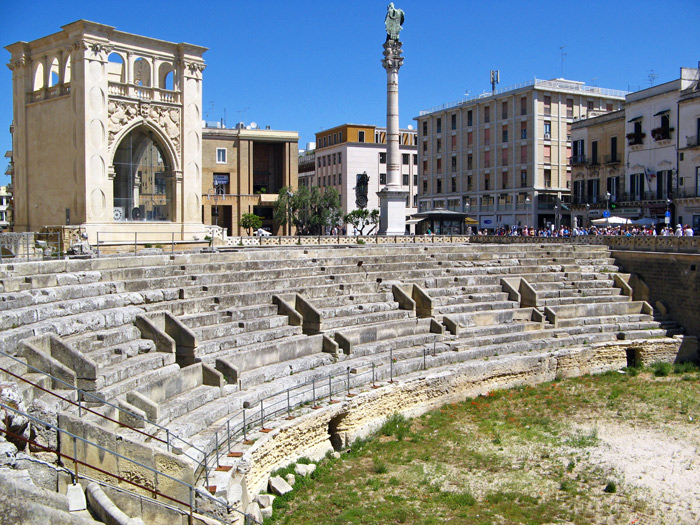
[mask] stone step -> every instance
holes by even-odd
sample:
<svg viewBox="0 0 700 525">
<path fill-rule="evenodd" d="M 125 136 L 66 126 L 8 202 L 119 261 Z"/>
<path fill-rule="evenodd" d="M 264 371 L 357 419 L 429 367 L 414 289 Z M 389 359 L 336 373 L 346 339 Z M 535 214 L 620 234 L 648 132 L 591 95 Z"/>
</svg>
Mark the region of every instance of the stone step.
<svg viewBox="0 0 700 525">
<path fill-rule="evenodd" d="M 617 295 L 602 295 L 598 296 L 588 295 L 573 295 L 575 296 L 549 298 L 538 301 L 538 305 L 543 306 L 570 305 L 577 305 L 597 303 L 630 302 L 629 296 Z"/>
<path fill-rule="evenodd" d="M 235 321 L 222 319 L 220 323 L 194 328 L 193 331 L 199 342 L 208 341 L 216 339 L 226 338 L 247 332 L 251 332 L 263 330 L 268 330 L 288 325 L 288 317 L 281 315 L 272 315 L 274 316 L 259 317 L 245 320 Z"/>
<path fill-rule="evenodd" d="M 225 337 L 217 338 L 199 342 L 197 347 L 196 356 L 206 362 L 210 362 L 216 355 L 229 350 L 259 343 L 265 343 L 275 340 L 279 340 L 296 335 L 301 334 L 301 327 L 295 326 L 286 325 L 264 330 L 260 330 L 240 333 Z"/>
<path fill-rule="evenodd" d="M 415 312 L 407 310 L 387 310 L 372 312 L 363 312 L 353 315 L 347 315 L 339 317 L 324 318 L 322 321 L 322 327 L 323 331 L 342 331 L 349 327 L 361 325 L 380 323 L 385 323 L 390 324 L 396 321 L 415 317 Z"/>
<path fill-rule="evenodd" d="M 200 385 L 193 388 L 189 389 L 167 400 L 166 402 L 159 405 L 159 425 L 166 425 L 171 421 L 206 405 L 216 399 L 220 398 L 222 394 L 221 388 L 217 387 L 205 385 Z"/>
<path fill-rule="evenodd" d="M 327 320 L 360 315 L 364 315 L 372 313 L 394 311 L 398 310 L 398 303 L 391 301 L 385 302 L 363 303 L 323 308 L 319 309 L 325 326 Z"/>
<path fill-rule="evenodd" d="M 409 335 L 379 340 L 353 346 L 352 353 L 353 357 L 364 357 L 380 353 L 385 353 L 411 347 L 418 347 L 431 346 L 435 343 L 442 340 L 442 335 L 433 333 L 417 333 Z"/>
<path fill-rule="evenodd" d="M 110 400 L 137 388 L 156 378 L 171 374 L 180 368 L 175 362 L 175 353 L 150 352 L 132 357 L 125 363 L 119 363 L 98 369 L 97 390 L 106 400 Z"/>
<path fill-rule="evenodd" d="M 107 346 L 113 346 L 128 342 L 141 337 L 141 333 L 137 327 L 133 324 L 129 324 L 110 329 L 90 332 L 64 338 L 65 342 L 70 345 L 75 349 L 86 354 Z"/>
<path fill-rule="evenodd" d="M 484 302 L 458 303 L 439 306 L 434 309 L 436 314 L 447 315 L 488 310 L 503 310 L 511 308 L 518 308 L 519 304 L 514 301 L 495 301 L 493 302 Z"/>
<path fill-rule="evenodd" d="M 316 298 L 311 302 L 316 308 L 321 309 L 340 307 L 350 305 L 361 305 L 366 304 L 388 302 L 393 301 L 393 294 L 390 292 L 378 292 L 376 293 L 369 293 L 347 294 Z"/>
<path fill-rule="evenodd" d="M 486 302 L 487 303 L 495 303 L 507 301 L 509 294 L 506 292 L 473 293 L 469 292 L 465 294 L 446 295 L 435 297 L 433 297 L 433 303 L 435 308 L 456 304 L 469 304 Z M 427 290 L 431 298 L 430 290 Z"/>
<path fill-rule="evenodd" d="M 115 365 L 138 355 L 156 351 L 156 346 L 154 341 L 147 339 L 138 338 L 121 342 L 117 344 L 109 346 L 103 346 L 86 353 L 86 356 L 93 360 L 99 367 L 105 367 Z"/>
</svg>

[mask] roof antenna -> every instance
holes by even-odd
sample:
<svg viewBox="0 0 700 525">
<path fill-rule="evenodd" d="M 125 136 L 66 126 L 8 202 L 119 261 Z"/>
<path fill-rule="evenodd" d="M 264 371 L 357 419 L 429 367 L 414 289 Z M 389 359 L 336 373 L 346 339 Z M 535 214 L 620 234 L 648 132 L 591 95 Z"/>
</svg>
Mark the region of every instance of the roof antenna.
<svg viewBox="0 0 700 525">
<path fill-rule="evenodd" d="M 491 70 L 490 73 L 490 82 L 492 86 L 492 94 L 494 94 L 495 96 L 496 90 L 496 86 L 500 81 L 500 74 L 499 70 Z"/>
<path fill-rule="evenodd" d="M 653 69 L 649 71 L 648 78 L 651 86 L 654 86 L 654 83 L 656 79 L 659 76 L 656 74 L 654 69 Z"/>
</svg>

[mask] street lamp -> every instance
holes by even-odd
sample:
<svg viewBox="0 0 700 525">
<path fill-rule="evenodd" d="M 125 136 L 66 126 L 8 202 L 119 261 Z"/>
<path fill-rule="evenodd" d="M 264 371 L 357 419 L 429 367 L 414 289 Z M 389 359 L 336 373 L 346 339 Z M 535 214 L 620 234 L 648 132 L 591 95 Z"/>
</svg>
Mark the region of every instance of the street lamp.
<svg viewBox="0 0 700 525">
<path fill-rule="evenodd" d="M 610 203 L 611 194 L 610 192 L 606 192 L 606 210 L 608 213 L 606 214 L 609 218 L 609 201 Z"/>
<path fill-rule="evenodd" d="M 210 201 L 213 195 L 214 206 L 211 210 L 212 220 L 214 225 L 218 226 L 218 219 L 219 213 L 218 206 L 219 194 L 216 187 L 210 189 L 207 196 Z"/>
<path fill-rule="evenodd" d="M 588 203 L 587 202 L 585 206 L 586 208 L 586 226 L 589 227 L 590 227 L 590 204 Z"/>
<path fill-rule="evenodd" d="M 670 207 L 672 203 L 671 199 L 667 198 L 666 201 L 666 207 L 665 222 L 668 226 L 669 225 L 671 224 L 670 211 Z"/>
</svg>

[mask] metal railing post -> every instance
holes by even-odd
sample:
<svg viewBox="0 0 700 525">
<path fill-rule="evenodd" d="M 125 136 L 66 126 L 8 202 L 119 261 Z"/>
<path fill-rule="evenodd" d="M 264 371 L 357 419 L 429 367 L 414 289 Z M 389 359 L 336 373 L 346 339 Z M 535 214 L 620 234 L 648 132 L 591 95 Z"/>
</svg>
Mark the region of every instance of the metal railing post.
<svg viewBox="0 0 700 525">
<path fill-rule="evenodd" d="M 230 420 L 231 419 L 227 420 L 227 448 L 229 455 L 231 452 L 231 448 L 230 443 L 231 443 L 230 424 Z"/>
<path fill-rule="evenodd" d="M 173 232 L 171 232 L 171 255 L 175 254 L 174 253 L 174 237 L 175 233 Z"/>
<path fill-rule="evenodd" d="M 288 387 L 287 392 L 287 407 L 288 417 L 291 417 L 290 397 L 290 390 Z"/>
<path fill-rule="evenodd" d="M 166 448 L 169 453 L 171 449 L 170 438 L 170 433 L 169 429 L 166 429 Z"/>
<path fill-rule="evenodd" d="M 82 392 L 79 388 L 77 392 L 78 404 L 78 408 L 79 418 L 83 417 L 82 416 Z"/>
<path fill-rule="evenodd" d="M 30 260 L 29 247 L 29 237 L 30 233 L 26 233 L 25 235 L 26 243 L 26 258 L 28 262 Z"/>
<path fill-rule="evenodd" d="M 332 377 L 330 373 L 328 377 L 329 379 L 329 402 L 332 402 Z"/>
<path fill-rule="evenodd" d="M 316 406 L 316 399 L 315 382 L 315 378 L 312 378 L 312 406 Z"/>
<path fill-rule="evenodd" d="M 261 399 L 260 402 L 260 407 L 261 429 L 264 429 L 264 412 L 263 399 Z"/>
<path fill-rule="evenodd" d="M 134 255 L 137 255 L 137 237 L 138 233 L 136 232 L 134 232 Z"/>
<path fill-rule="evenodd" d="M 426 350 L 427 349 L 423 348 L 423 369 L 426 370 Z"/>
<path fill-rule="evenodd" d="M 218 431 L 215 431 L 215 453 L 214 453 L 216 461 L 217 468 L 220 467 L 219 460 L 219 448 Z"/>
<path fill-rule="evenodd" d="M 375 380 L 375 363 L 372 363 L 372 387 L 376 387 Z"/>
<path fill-rule="evenodd" d="M 390 383 L 393 383 L 393 349 L 390 349 Z"/>
<path fill-rule="evenodd" d="M 243 408 L 243 436 L 244 442 L 249 440 L 247 438 L 246 427 L 246 410 L 247 409 Z"/>
<path fill-rule="evenodd" d="M 97 256 L 99 259 L 100 255 L 100 245 L 99 236 L 99 232 L 96 232 L 96 250 Z"/>
<path fill-rule="evenodd" d="M 348 367 L 346 368 L 347 376 L 347 393 L 348 397 L 351 393 L 350 390 L 350 367 Z"/>
</svg>

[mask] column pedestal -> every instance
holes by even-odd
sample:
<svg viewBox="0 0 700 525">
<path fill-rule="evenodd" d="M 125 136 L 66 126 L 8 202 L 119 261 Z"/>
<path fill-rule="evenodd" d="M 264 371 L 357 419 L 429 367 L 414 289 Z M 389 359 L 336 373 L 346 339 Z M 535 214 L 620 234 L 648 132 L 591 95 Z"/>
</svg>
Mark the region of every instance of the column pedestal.
<svg viewBox="0 0 700 525">
<path fill-rule="evenodd" d="M 405 235 L 405 228 L 406 222 L 405 217 L 406 209 L 405 202 L 409 192 L 401 189 L 393 189 L 389 187 L 385 187 L 377 193 L 380 200 L 380 222 L 378 234 L 383 235 Z"/>
</svg>

